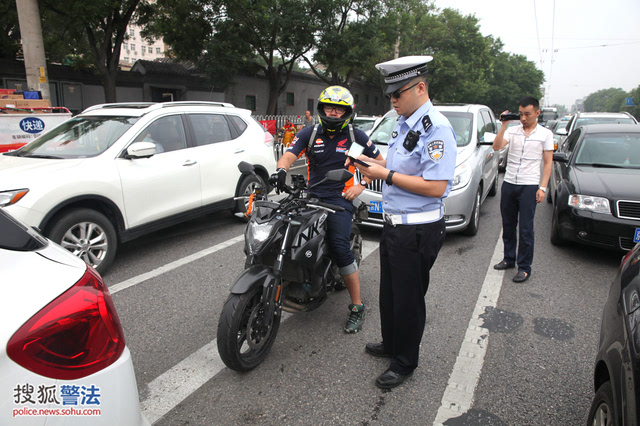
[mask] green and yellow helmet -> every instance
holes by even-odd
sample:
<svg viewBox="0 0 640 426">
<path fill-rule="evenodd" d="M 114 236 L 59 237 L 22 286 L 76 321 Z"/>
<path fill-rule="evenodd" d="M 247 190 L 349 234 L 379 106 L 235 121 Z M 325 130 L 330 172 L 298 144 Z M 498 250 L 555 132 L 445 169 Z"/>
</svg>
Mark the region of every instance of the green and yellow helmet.
<svg viewBox="0 0 640 426">
<path fill-rule="evenodd" d="M 322 91 L 318 99 L 317 110 L 320 122 L 324 129 L 329 133 L 333 133 L 338 132 L 347 126 L 353 116 L 354 110 L 354 100 L 352 95 L 348 89 L 340 86 L 331 86 Z M 346 112 L 340 117 L 330 117 L 325 114 L 324 109 L 324 105 L 342 106 L 346 108 Z"/>
</svg>

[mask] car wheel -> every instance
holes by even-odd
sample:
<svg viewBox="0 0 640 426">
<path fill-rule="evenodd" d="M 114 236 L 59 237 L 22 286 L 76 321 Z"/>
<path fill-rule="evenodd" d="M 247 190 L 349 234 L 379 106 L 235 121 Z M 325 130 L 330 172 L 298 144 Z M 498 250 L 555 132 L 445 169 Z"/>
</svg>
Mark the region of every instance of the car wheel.
<svg viewBox="0 0 640 426">
<path fill-rule="evenodd" d="M 591 426 L 611 426 L 616 424 L 615 419 L 615 411 L 613 401 L 613 394 L 610 380 L 600 386 L 595 395 L 590 410 L 587 424 Z"/>
<path fill-rule="evenodd" d="M 489 196 L 493 196 L 497 195 L 498 191 L 498 174 L 496 174 L 496 177 L 492 185 L 488 194 Z"/>
<path fill-rule="evenodd" d="M 558 214 L 557 209 L 554 208 L 552 218 L 551 231 L 550 240 L 553 245 L 558 246 L 563 245 L 563 240 L 560 234 L 559 226 L 558 221 Z"/>
<path fill-rule="evenodd" d="M 479 215 L 481 195 L 481 187 L 479 187 L 475 197 L 474 204 L 469 223 L 467 227 L 464 231 L 464 234 L 467 235 L 472 236 L 477 234 L 479 227 Z"/>
<path fill-rule="evenodd" d="M 102 213 L 89 209 L 77 209 L 66 213 L 56 220 L 49 235 L 50 239 L 83 260 L 89 265 L 93 267 L 100 273 L 104 273 L 110 266 L 115 256 L 117 245 L 117 239 L 114 226 Z"/>
<path fill-rule="evenodd" d="M 265 183 L 260 179 L 252 175 L 245 175 L 241 181 L 238 192 L 237 197 L 246 196 L 250 196 L 253 192 L 256 186 L 259 185 L 265 186 Z M 241 221 L 248 222 L 249 218 L 244 215 L 246 213 L 248 206 L 248 199 L 241 199 L 236 201 L 234 213 L 242 213 L 243 215 L 242 217 L 237 216 Z"/>
</svg>

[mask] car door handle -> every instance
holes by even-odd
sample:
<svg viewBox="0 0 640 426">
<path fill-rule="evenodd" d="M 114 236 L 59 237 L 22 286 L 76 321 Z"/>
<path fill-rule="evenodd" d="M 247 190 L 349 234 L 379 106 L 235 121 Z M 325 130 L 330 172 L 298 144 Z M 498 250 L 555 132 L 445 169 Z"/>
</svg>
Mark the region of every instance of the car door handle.
<svg viewBox="0 0 640 426">
<path fill-rule="evenodd" d="M 234 154 L 237 154 L 242 153 L 246 150 L 242 149 L 239 149 L 235 151 L 234 150 Z"/>
<path fill-rule="evenodd" d="M 197 164 L 197 161 L 193 160 L 186 160 L 184 164 L 182 165 L 185 166 L 189 166 Z"/>
</svg>

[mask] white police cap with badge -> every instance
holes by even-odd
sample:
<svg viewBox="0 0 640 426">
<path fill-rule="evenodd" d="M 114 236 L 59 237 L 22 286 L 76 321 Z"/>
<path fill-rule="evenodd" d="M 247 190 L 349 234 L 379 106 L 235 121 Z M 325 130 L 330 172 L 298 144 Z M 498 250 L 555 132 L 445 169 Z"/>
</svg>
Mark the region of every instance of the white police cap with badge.
<svg viewBox="0 0 640 426">
<path fill-rule="evenodd" d="M 433 56 L 424 55 L 420 56 L 407 56 L 398 58 L 385 62 L 377 64 L 375 68 L 379 69 L 385 78 L 386 88 L 385 93 L 389 94 L 401 88 L 408 83 L 414 78 L 427 73 L 427 63 L 433 60 Z"/>
</svg>

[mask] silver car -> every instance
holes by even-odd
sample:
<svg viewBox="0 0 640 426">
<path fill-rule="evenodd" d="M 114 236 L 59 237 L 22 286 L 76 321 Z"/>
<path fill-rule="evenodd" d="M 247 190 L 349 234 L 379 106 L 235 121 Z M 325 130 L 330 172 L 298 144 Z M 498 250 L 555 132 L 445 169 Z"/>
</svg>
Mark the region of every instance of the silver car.
<svg viewBox="0 0 640 426">
<path fill-rule="evenodd" d="M 452 190 L 444 201 L 445 209 L 445 220 L 447 232 L 463 232 L 468 235 L 475 235 L 479 227 L 479 212 L 481 204 L 488 195 L 493 196 L 498 192 L 498 152 L 494 152 L 491 146 L 495 138 L 496 120 L 490 109 L 484 105 L 440 105 L 436 108 L 447 117 L 454 129 L 457 142 L 457 154 L 455 174 Z M 376 180 L 359 196 L 362 201 L 369 204 L 369 217 L 361 223 L 365 225 L 383 227 L 382 210 L 382 180 Z M 397 121 L 397 113 L 393 110 L 387 113 L 369 137 L 386 157 L 387 147 Z M 361 179 L 359 173 L 356 179 Z"/>
</svg>

